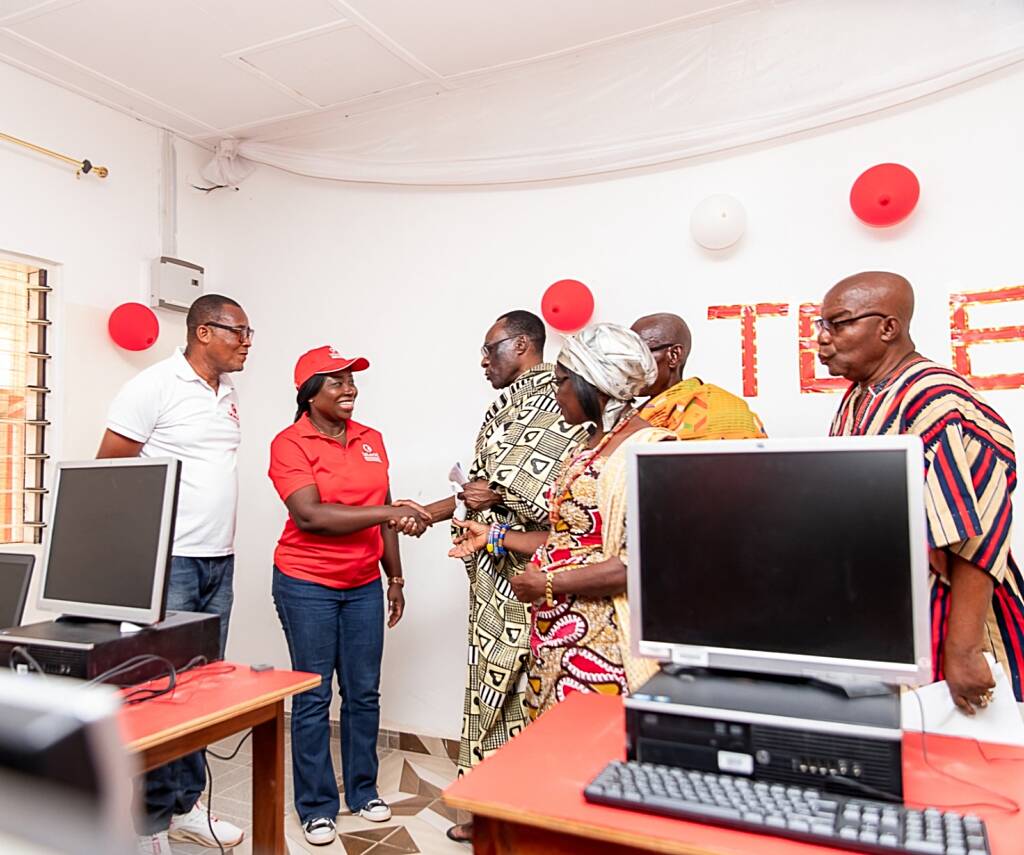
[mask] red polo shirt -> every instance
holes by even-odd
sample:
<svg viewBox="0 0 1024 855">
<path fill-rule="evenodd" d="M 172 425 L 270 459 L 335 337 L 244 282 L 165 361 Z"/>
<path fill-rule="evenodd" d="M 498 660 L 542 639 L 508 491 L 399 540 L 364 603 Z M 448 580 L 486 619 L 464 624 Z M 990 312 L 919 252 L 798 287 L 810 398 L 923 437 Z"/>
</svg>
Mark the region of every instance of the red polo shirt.
<svg viewBox="0 0 1024 855">
<path fill-rule="evenodd" d="M 344 447 L 335 439 L 323 436 L 304 414 L 298 421 L 278 434 L 272 442 L 269 475 L 283 501 L 302 487 L 317 486 L 321 502 L 358 506 L 385 505 L 389 487 L 388 460 L 380 433 L 352 420 L 347 421 L 347 443 Z M 289 516 L 274 555 L 274 563 L 285 575 L 339 589 L 358 587 L 379 578 L 384 542 L 378 525 L 343 536 L 321 536 L 301 531 Z"/>
</svg>

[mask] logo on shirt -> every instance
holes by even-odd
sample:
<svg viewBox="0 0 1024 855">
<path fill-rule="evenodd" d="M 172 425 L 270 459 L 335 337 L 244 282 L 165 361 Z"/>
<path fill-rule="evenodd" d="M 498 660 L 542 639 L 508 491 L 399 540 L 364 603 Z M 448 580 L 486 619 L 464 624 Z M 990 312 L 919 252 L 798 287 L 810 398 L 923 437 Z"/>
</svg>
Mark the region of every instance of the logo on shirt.
<svg viewBox="0 0 1024 855">
<path fill-rule="evenodd" d="M 228 410 L 228 415 L 231 419 L 240 424 L 240 418 L 237 406 L 234 402 L 230 402 Z"/>
<path fill-rule="evenodd" d="M 381 463 L 382 460 L 379 454 L 375 452 L 370 444 L 364 442 L 362 445 L 362 453 L 365 461 L 370 462 Z"/>
</svg>

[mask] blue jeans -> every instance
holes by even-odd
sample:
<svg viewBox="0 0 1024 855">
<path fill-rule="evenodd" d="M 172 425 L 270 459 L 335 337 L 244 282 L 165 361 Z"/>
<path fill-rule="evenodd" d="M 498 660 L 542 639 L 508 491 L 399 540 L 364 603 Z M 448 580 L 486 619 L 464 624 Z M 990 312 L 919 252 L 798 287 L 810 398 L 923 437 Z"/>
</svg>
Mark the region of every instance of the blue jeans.
<svg viewBox="0 0 1024 855">
<path fill-rule="evenodd" d="M 233 597 L 234 555 L 207 558 L 172 557 L 166 602 L 167 610 L 196 612 L 216 614 L 220 617 L 220 655 L 224 655 Z M 150 771 L 145 776 L 144 790 L 146 807 L 143 833 L 151 834 L 168 828 L 172 815 L 188 813 L 196 803 L 206 786 L 206 778 L 202 752 L 196 752 Z"/>
<path fill-rule="evenodd" d="M 293 774 L 296 810 L 302 822 L 319 817 L 334 819 L 340 808 L 339 791 L 330 752 L 329 716 L 334 673 L 338 674 L 341 699 L 341 753 L 345 802 L 354 813 L 378 796 L 377 785 L 378 760 L 376 746 L 380 718 L 379 687 L 383 646 L 384 598 L 381 580 L 351 589 L 336 589 L 287 576 L 275 567 L 272 588 L 275 605 L 286 637 L 293 669 L 319 674 L 323 680 L 319 686 L 293 697 L 291 720 Z"/>
</svg>

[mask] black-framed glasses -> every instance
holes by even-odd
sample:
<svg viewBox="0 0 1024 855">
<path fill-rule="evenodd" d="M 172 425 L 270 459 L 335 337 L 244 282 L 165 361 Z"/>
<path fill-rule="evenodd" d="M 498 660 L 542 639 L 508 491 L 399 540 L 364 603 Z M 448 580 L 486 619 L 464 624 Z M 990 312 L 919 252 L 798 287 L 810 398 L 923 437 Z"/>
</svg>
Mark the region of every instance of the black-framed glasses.
<svg viewBox="0 0 1024 855">
<path fill-rule="evenodd" d="M 666 343 L 654 346 L 649 346 L 648 349 L 652 354 L 671 347 L 676 346 L 676 343 Z"/>
<path fill-rule="evenodd" d="M 844 326 L 869 317 L 887 317 L 886 313 L 872 312 L 849 318 L 844 319 L 837 321 L 830 321 L 820 317 L 813 319 L 819 333 L 823 332 L 827 332 L 831 335 Z"/>
<path fill-rule="evenodd" d="M 210 327 L 214 327 L 235 333 L 241 343 L 247 340 L 251 342 L 254 339 L 255 331 L 252 327 L 244 326 L 237 327 L 214 322 L 207 322 L 201 325 Z"/>
<path fill-rule="evenodd" d="M 481 347 L 480 351 L 481 357 L 490 357 L 501 343 L 518 338 L 520 335 L 512 335 L 490 343 L 486 343 Z"/>
</svg>

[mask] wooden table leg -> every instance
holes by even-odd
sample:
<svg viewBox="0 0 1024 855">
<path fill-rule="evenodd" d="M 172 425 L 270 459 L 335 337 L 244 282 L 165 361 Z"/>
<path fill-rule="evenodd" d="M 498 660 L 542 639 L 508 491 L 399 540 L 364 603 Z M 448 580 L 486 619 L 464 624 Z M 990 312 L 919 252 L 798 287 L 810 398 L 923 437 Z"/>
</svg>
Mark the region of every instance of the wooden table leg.
<svg viewBox="0 0 1024 855">
<path fill-rule="evenodd" d="M 274 708 L 274 717 L 253 727 L 252 803 L 253 809 L 252 855 L 287 855 L 284 831 L 284 803 L 285 789 L 284 766 L 284 701 L 278 701 Z"/>
</svg>

